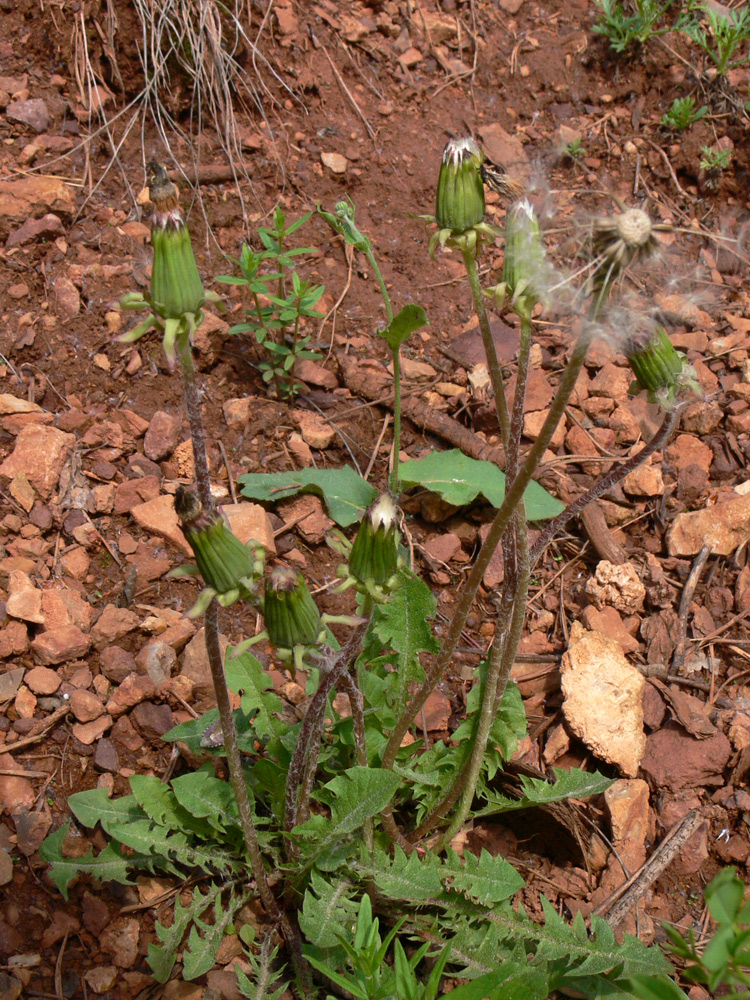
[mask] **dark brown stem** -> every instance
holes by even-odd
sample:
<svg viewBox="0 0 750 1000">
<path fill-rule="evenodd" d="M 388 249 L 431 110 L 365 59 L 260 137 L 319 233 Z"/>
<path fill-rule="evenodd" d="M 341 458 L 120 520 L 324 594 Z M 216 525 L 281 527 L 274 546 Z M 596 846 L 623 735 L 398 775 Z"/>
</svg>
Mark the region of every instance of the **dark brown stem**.
<svg viewBox="0 0 750 1000">
<path fill-rule="evenodd" d="M 587 505 L 601 496 L 632 471 L 641 466 L 646 459 L 656 451 L 661 449 L 669 440 L 676 427 L 685 404 L 681 404 L 668 413 L 653 438 L 637 453 L 620 465 L 614 468 L 568 506 L 564 511 L 548 522 L 531 549 L 529 559 L 532 567 L 556 533 L 562 529 L 569 520 L 581 512 Z"/>
</svg>

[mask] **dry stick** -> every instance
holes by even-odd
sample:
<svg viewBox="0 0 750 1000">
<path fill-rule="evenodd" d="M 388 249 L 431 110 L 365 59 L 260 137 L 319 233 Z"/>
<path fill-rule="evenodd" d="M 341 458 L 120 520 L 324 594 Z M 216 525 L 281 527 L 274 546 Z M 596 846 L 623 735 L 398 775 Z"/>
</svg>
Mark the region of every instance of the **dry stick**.
<svg viewBox="0 0 750 1000">
<path fill-rule="evenodd" d="M 230 779 L 236 800 L 244 842 L 262 903 L 270 918 L 279 925 L 285 938 L 302 991 L 309 996 L 312 986 L 309 968 L 302 955 L 299 927 L 280 906 L 269 884 L 258 840 L 242 764 L 236 727 L 225 676 L 220 642 L 218 603 L 213 599 L 204 616 L 204 631 L 207 654 L 218 709 Z M 178 338 L 178 348 L 182 371 L 186 406 L 190 426 L 199 498 L 206 512 L 213 509 L 205 436 L 200 401 L 200 393 L 197 385 L 191 345 L 188 338 Z"/>
<path fill-rule="evenodd" d="M 632 909 L 680 851 L 704 820 L 699 811 L 691 810 L 669 832 L 659 846 L 645 864 L 625 882 L 604 902 L 593 911 L 597 916 L 601 916 L 613 927 L 618 926 L 628 913 Z"/>
<path fill-rule="evenodd" d="M 704 565 L 712 551 L 712 545 L 704 544 L 694 560 L 691 570 L 682 591 L 678 613 L 678 619 L 680 630 L 680 639 L 675 648 L 670 672 L 677 672 L 684 663 L 688 644 L 687 633 L 687 621 L 693 596 L 703 570 Z"/>
<path fill-rule="evenodd" d="M 613 469 L 567 507 L 564 511 L 548 522 L 532 547 L 530 553 L 530 563 L 532 567 L 556 533 L 563 528 L 568 521 L 579 513 L 590 503 L 609 490 L 628 474 L 641 465 L 643 461 L 666 444 L 676 427 L 685 404 L 680 404 L 668 413 L 654 437 L 637 453 L 625 462 Z"/>
</svg>

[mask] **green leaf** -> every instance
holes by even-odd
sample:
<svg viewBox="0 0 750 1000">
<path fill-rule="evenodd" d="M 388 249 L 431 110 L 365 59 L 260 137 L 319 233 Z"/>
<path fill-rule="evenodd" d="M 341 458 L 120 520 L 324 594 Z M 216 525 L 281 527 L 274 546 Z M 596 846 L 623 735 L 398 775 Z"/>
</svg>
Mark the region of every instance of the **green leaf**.
<svg viewBox="0 0 750 1000">
<path fill-rule="evenodd" d="M 110 799 L 106 788 L 94 788 L 71 795 L 68 799 L 68 804 L 73 814 L 82 825 L 92 829 L 100 822 L 105 832 L 112 835 L 115 828 L 142 818 L 144 814 L 133 795 Z"/>
<path fill-rule="evenodd" d="M 171 788 L 155 776 L 133 774 L 129 779 L 134 798 L 145 814 L 157 824 L 173 829 L 184 829 L 187 817 L 179 809 L 178 803 Z"/>
<path fill-rule="evenodd" d="M 441 865 L 432 853 L 428 853 L 422 858 L 415 852 L 407 856 L 401 848 L 396 846 L 392 857 L 381 851 L 376 851 L 371 855 L 364 853 L 358 870 L 369 879 L 373 880 L 380 891 L 391 899 L 402 900 L 421 901 L 437 897 L 442 892 Z"/>
<path fill-rule="evenodd" d="M 168 981 L 171 975 L 182 940 L 195 915 L 193 905 L 195 897 L 188 906 L 182 906 L 179 894 L 175 897 L 174 916 L 171 924 L 168 928 L 157 921 L 155 925 L 155 929 L 161 944 L 157 945 L 149 943 L 148 948 L 147 959 L 157 982 L 164 983 Z M 217 894 L 220 890 L 218 886 L 211 887 Z"/>
<path fill-rule="evenodd" d="M 394 352 L 409 338 L 414 331 L 428 324 L 426 313 L 422 307 L 414 304 L 408 304 L 402 308 L 385 329 L 378 331 L 379 335 L 383 337 Z"/>
<path fill-rule="evenodd" d="M 479 857 L 469 852 L 464 853 L 463 861 L 451 849 L 447 853 L 443 871 L 446 890 L 459 892 L 467 898 L 484 906 L 491 907 L 511 897 L 525 885 L 524 879 L 502 856 L 494 857 L 483 848 Z"/>
<path fill-rule="evenodd" d="M 339 526 L 346 527 L 358 521 L 362 512 L 374 502 L 378 495 L 377 490 L 360 476 L 348 465 L 340 469 L 304 469 L 299 471 L 270 474 L 250 474 L 239 477 L 243 494 L 249 498 L 268 502 L 281 500 L 302 493 L 312 493 L 323 498 L 330 516 Z"/>
<path fill-rule="evenodd" d="M 325 949 L 339 946 L 341 937 L 345 937 L 358 910 L 358 904 L 351 896 L 357 890 L 345 880 L 337 878 L 334 885 L 313 869 L 310 884 L 305 893 L 302 910 L 299 916 L 300 929 L 307 941 L 316 946 Z"/>
<path fill-rule="evenodd" d="M 402 780 L 390 770 L 376 768 L 354 767 L 330 781 L 318 792 L 317 797 L 329 806 L 331 814 L 329 820 L 318 814 L 292 831 L 302 842 L 303 850 L 309 856 L 319 856 L 344 841 L 355 831 L 359 831 L 366 819 L 379 813 L 388 805 Z"/>
<path fill-rule="evenodd" d="M 634 976 L 623 981 L 621 985 L 639 1000 L 687 1000 L 687 996 L 668 976 L 656 977 Z"/>
<path fill-rule="evenodd" d="M 486 974 L 445 994 L 451 1000 L 546 1000 L 549 994 L 547 977 L 543 971 L 520 963 L 503 962 L 501 969 Z"/>
<path fill-rule="evenodd" d="M 194 817 L 207 819 L 211 826 L 220 833 L 225 833 L 228 827 L 239 827 L 239 816 L 233 791 L 229 783 L 221 780 L 214 775 L 212 770 L 210 774 L 205 770 L 190 772 L 173 779 L 172 785 L 176 799 L 183 808 Z"/>
<path fill-rule="evenodd" d="M 197 887 L 194 891 L 194 915 L 183 956 L 183 978 L 189 981 L 195 979 L 209 971 L 214 965 L 217 953 L 229 925 L 237 911 L 249 897 L 250 893 L 236 893 L 231 896 L 225 909 L 221 900 L 221 888 L 217 894 L 210 891 L 203 896 Z M 211 924 L 202 920 L 196 915 L 206 910 L 210 902 L 213 902 L 213 912 Z"/>
<path fill-rule="evenodd" d="M 278 716 L 283 707 L 281 700 L 273 691 L 273 685 L 267 673 L 264 672 L 258 660 L 247 652 L 232 658 L 232 646 L 227 651 L 225 663 L 225 674 L 230 691 L 241 694 L 241 710 L 248 718 L 252 718 L 251 726 L 261 741 L 282 733 L 288 728 Z"/>
<path fill-rule="evenodd" d="M 572 798 L 582 798 L 604 793 L 614 781 L 598 772 L 587 772 L 577 768 L 553 768 L 554 783 L 542 778 L 535 778 L 522 775 L 520 779 L 525 793 L 517 799 L 487 790 L 484 795 L 487 804 L 473 813 L 475 818 L 561 801 Z"/>
<path fill-rule="evenodd" d="M 490 462 L 470 458 L 455 448 L 444 452 L 434 452 L 422 458 L 401 463 L 399 469 L 400 480 L 404 488 L 420 486 L 438 494 L 445 501 L 455 506 L 463 506 L 470 503 L 480 494 L 496 508 L 501 507 L 505 494 L 505 474 Z M 531 522 L 553 518 L 564 509 L 564 505 L 537 483 L 531 481 L 524 495 L 527 519 Z"/>
<path fill-rule="evenodd" d="M 134 884 L 128 876 L 129 868 L 149 867 L 149 861 L 140 857 L 123 858 L 113 845 L 108 845 L 96 857 L 91 849 L 85 857 L 69 858 L 62 855 L 62 844 L 69 831 L 70 823 L 66 824 L 46 837 L 39 849 L 39 857 L 50 864 L 50 876 L 67 901 L 69 884 L 80 875 L 88 875 L 103 882 L 113 881 L 126 885 Z"/>
</svg>

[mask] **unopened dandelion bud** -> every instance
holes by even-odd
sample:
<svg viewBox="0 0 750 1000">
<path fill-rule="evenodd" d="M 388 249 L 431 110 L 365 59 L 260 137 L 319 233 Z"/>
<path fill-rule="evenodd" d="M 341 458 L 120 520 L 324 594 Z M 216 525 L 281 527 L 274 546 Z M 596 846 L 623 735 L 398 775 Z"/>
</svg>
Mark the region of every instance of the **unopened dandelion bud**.
<svg viewBox="0 0 750 1000">
<path fill-rule="evenodd" d="M 381 586 L 393 576 L 398 566 L 398 549 L 400 538 L 400 533 L 397 526 L 398 514 L 396 506 L 388 494 L 383 494 L 368 510 L 361 524 L 352 546 L 348 564 L 349 573 L 359 584 Z"/>
<path fill-rule="evenodd" d="M 645 390 L 654 391 L 670 386 L 683 371 L 683 360 L 672 344 L 664 328 L 658 325 L 655 331 L 650 331 L 644 336 L 634 338 L 633 344 L 626 347 L 626 357 L 640 387 Z"/>
<path fill-rule="evenodd" d="M 298 646 L 311 646 L 317 643 L 321 628 L 321 616 L 301 573 L 287 566 L 279 566 L 274 569 L 266 581 L 263 610 L 266 630 L 271 641 L 278 649 L 291 650 Z"/>
<path fill-rule="evenodd" d="M 218 596 L 240 594 L 251 589 L 258 574 L 255 556 L 233 533 L 224 518 L 216 511 L 206 512 L 196 494 L 179 487 L 175 496 L 175 507 L 185 536 L 195 555 L 196 563 L 206 585 L 214 590 Z"/>
<path fill-rule="evenodd" d="M 164 319 L 179 319 L 188 315 L 196 315 L 207 299 L 194 256 L 189 231 L 179 208 L 179 193 L 177 187 L 169 178 L 165 168 L 158 163 L 150 163 L 147 168 L 147 180 L 153 211 L 151 236 L 154 255 L 151 285 L 151 296 L 154 308 Z"/>
<path fill-rule="evenodd" d="M 538 290 L 542 270 L 544 266 L 545 252 L 541 241 L 538 220 L 531 204 L 525 199 L 513 206 L 508 212 L 506 223 L 506 236 L 503 272 L 503 283 L 507 292 L 519 313 L 529 317 L 540 296 Z"/>
<path fill-rule="evenodd" d="M 484 159 L 482 151 L 472 138 L 450 140 L 444 150 L 438 183 L 436 207 L 436 217 L 439 230 L 450 230 L 458 234 L 465 232 L 483 221 L 485 217 L 485 194 L 481 170 Z"/>
</svg>

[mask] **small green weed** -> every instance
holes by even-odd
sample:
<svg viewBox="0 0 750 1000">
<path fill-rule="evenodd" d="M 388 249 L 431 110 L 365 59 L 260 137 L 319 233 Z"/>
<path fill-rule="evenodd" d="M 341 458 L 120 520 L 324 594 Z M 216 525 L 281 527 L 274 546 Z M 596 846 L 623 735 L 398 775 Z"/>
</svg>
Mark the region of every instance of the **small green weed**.
<svg viewBox="0 0 750 1000">
<path fill-rule="evenodd" d="M 670 941 L 666 948 L 687 964 L 682 974 L 687 981 L 705 985 L 712 994 L 720 987 L 729 987 L 731 992 L 722 994 L 726 1000 L 747 1000 L 750 994 L 750 902 L 744 902 L 746 887 L 735 868 L 729 867 L 719 872 L 704 890 L 705 904 L 718 927 L 707 944 L 699 949 L 692 930 L 684 937 L 674 927 L 663 925 Z"/>
<path fill-rule="evenodd" d="M 635 44 L 644 45 L 651 37 L 663 34 L 669 30 L 668 26 L 656 27 L 657 23 L 672 5 L 673 0 L 669 0 L 665 3 L 659 3 L 654 0 L 635 0 L 634 13 L 629 14 L 618 0 L 595 0 L 595 4 L 599 11 L 599 19 L 593 27 L 593 31 L 606 37 L 612 50 L 621 55 Z"/>
<path fill-rule="evenodd" d="M 719 174 L 730 167 L 732 156 L 732 151 L 728 149 L 718 149 L 714 147 L 704 146 L 700 149 L 701 155 L 700 165 L 703 170 L 710 174 Z"/>
<path fill-rule="evenodd" d="M 750 59 L 750 51 L 742 51 L 750 40 L 750 5 L 744 4 L 737 9 L 722 8 L 721 12 L 708 5 L 703 8 L 705 23 L 689 15 L 682 17 L 676 26 L 698 45 L 713 64 L 718 77 L 725 77 L 731 69 L 747 64 Z"/>
<path fill-rule="evenodd" d="M 693 95 L 674 99 L 669 111 L 662 116 L 661 125 L 665 128 L 680 132 L 684 131 L 690 126 L 705 116 L 708 112 L 708 107 L 704 105 L 696 109 L 696 102 Z"/>
<path fill-rule="evenodd" d="M 585 150 L 583 146 L 581 138 L 576 138 L 565 146 L 564 153 L 566 156 L 573 160 L 577 160 L 581 158 L 585 155 Z"/>
<path fill-rule="evenodd" d="M 311 335 L 302 335 L 302 324 L 306 318 L 319 318 L 323 315 L 314 309 L 326 287 L 301 280 L 294 265 L 297 257 L 315 252 L 313 248 L 286 249 L 288 240 L 311 216 L 310 212 L 287 226 L 285 213 L 279 208 L 275 212 L 273 229 L 259 228 L 258 235 L 264 249 L 256 252 L 247 244 L 243 245 L 239 260 L 235 260 L 242 276 L 220 275 L 217 280 L 226 284 L 246 287 L 252 299 L 252 307 L 246 310 L 247 320 L 230 328 L 232 334 L 252 333 L 267 357 L 259 366 L 264 382 L 273 382 L 279 398 L 293 398 L 301 387 L 294 381 L 294 365 L 298 359 L 320 359 L 321 355 L 309 349 Z"/>
</svg>

